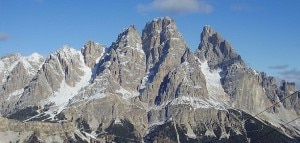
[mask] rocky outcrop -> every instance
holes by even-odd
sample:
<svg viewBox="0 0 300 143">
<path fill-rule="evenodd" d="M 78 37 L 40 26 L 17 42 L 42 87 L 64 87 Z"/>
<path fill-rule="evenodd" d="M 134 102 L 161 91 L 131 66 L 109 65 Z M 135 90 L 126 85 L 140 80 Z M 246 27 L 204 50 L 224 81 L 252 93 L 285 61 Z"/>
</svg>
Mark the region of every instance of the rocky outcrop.
<svg viewBox="0 0 300 143">
<path fill-rule="evenodd" d="M 56 123 L 34 122 L 29 122 L 25 123 L 0 117 L 0 123 L 1 121 L 0 130 L 1 142 L 23 142 L 30 143 L 34 141 L 45 142 L 67 142 L 67 141 L 72 139 L 72 137 L 75 141 L 75 126 L 71 123 Z"/>
<path fill-rule="evenodd" d="M 205 78 L 201 71 L 201 69 L 199 65 L 200 64 L 194 56 L 188 49 L 184 55 L 181 59 L 182 62 L 179 66 L 175 68 L 166 75 L 161 84 L 159 90 L 158 95 L 155 100 L 156 104 L 160 105 L 174 99 L 184 97 L 197 98 L 204 99 L 208 99 L 208 93 L 206 87 Z"/>
<path fill-rule="evenodd" d="M 299 109 L 300 111 L 299 104 L 299 91 L 296 91 L 296 88 L 295 83 L 285 82 L 287 81 L 282 81 L 281 85 L 277 91 L 278 96 L 281 101 L 282 99 L 283 106 L 286 108 L 291 110 L 292 109 L 296 110 L 299 115 Z M 288 100 L 285 100 L 286 99 Z"/>
<path fill-rule="evenodd" d="M 221 68 L 222 69 L 232 64 L 237 63 L 243 66 L 245 65 L 240 55 L 237 54 L 229 42 L 223 39 L 223 38 L 220 34 L 216 32 L 209 26 L 205 26 L 201 34 L 201 42 L 198 48 L 198 51 L 196 51 L 196 55 L 198 56 L 201 61 L 207 60 L 208 61 L 208 65 L 213 69 Z"/>
<path fill-rule="evenodd" d="M 145 56 L 144 52 L 142 48 L 142 42 L 139 34 L 134 26 L 130 26 L 130 27 L 126 29 L 119 35 L 117 40 L 116 41 L 111 47 L 111 49 L 109 53 L 109 56 L 107 57 L 110 62 L 110 66 L 107 68 L 110 70 L 113 77 L 120 85 L 126 89 L 127 89 L 138 92 L 140 84 L 142 80 L 142 79 L 145 75 Z"/>
<path fill-rule="evenodd" d="M 240 55 L 237 54 L 233 48 L 220 34 L 216 32 L 209 26 L 205 26 L 201 34 L 201 42 L 197 51 L 196 52 L 196 56 L 202 61 L 206 62 L 212 71 L 220 70 L 219 73 L 222 78 L 220 79 L 222 84 L 223 88 L 230 100 L 230 105 L 236 108 L 246 110 L 250 112 L 257 113 L 271 106 L 278 99 L 272 95 L 271 92 L 275 92 L 274 79 L 268 77 L 263 73 L 261 74 L 247 67 L 244 63 Z M 268 92 L 269 94 L 265 93 Z"/>
<path fill-rule="evenodd" d="M 93 68 L 100 59 L 105 52 L 105 46 L 103 45 L 99 45 L 99 44 L 94 42 L 90 40 L 84 45 L 84 46 L 81 51 L 84 57 L 84 60 L 87 66 Z"/>
<path fill-rule="evenodd" d="M 8 75 L 10 71 L 14 66 L 15 65 L 17 64 L 21 57 L 21 55 L 19 54 L 11 54 L 0 58 L 0 75 L 1 85 L 3 85 L 6 80 L 6 78 Z"/>
<path fill-rule="evenodd" d="M 226 93 L 229 95 L 231 101 L 231 105 L 236 108 L 246 110 L 250 112 L 257 113 L 271 106 L 272 106 L 272 104 L 267 97 L 262 87 L 259 83 L 259 79 L 258 75 L 256 75 L 250 70 L 237 64 L 234 64 L 230 66 L 224 71 L 224 76 L 222 79 L 222 84 Z"/>
</svg>

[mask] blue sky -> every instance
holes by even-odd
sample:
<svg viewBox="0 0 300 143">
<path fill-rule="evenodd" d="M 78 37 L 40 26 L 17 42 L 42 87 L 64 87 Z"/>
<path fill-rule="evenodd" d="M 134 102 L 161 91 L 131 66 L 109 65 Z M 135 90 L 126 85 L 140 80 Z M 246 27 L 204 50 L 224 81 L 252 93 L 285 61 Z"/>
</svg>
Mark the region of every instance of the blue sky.
<svg viewBox="0 0 300 143">
<path fill-rule="evenodd" d="M 159 17 L 169 16 L 175 19 L 178 28 L 185 38 L 190 48 L 194 50 L 198 47 L 201 32 L 204 25 L 210 25 L 232 44 L 235 49 L 239 53 L 249 66 L 260 71 L 264 71 L 273 76 L 286 79 L 300 83 L 300 27 L 300 21 L 299 17 L 300 11 L 300 0 L 294 0 L 285 1 L 281 0 L 177 0 L 83 0 L 0 0 L 0 56 L 18 52 L 25 56 L 35 52 L 46 55 L 60 48 L 61 46 L 66 44 L 79 50 L 89 39 L 108 46 L 116 40 L 117 36 L 122 30 L 130 25 L 136 25 L 141 32 L 146 23 L 154 18 Z"/>
</svg>

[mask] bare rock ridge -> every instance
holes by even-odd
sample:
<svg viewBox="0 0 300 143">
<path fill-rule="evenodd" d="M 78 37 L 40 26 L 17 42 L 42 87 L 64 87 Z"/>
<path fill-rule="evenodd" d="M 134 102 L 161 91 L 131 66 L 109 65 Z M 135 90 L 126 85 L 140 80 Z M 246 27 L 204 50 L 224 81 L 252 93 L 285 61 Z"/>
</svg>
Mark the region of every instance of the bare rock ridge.
<svg viewBox="0 0 300 143">
<path fill-rule="evenodd" d="M 35 53 L 25 58 L 19 54 L 8 55 L 0 58 L 0 78 L 1 82 L 0 97 L 0 142 L 85 142 L 89 143 L 104 142 L 243 142 L 292 142 L 300 142 L 300 122 L 289 122 L 300 117 L 300 94 L 294 83 L 284 81 L 278 86 L 275 78 L 254 70 L 246 66 L 242 58 L 224 38 L 210 26 L 204 26 L 198 49 L 193 53 L 178 30 L 174 19 L 167 17 L 164 18 L 157 18 L 147 23 L 140 36 L 135 26 L 130 26 L 121 32 L 111 46 L 107 47 L 90 40 L 86 42 L 80 52 L 66 45 L 45 58 Z M 272 134 L 264 135 L 271 130 Z"/>
</svg>

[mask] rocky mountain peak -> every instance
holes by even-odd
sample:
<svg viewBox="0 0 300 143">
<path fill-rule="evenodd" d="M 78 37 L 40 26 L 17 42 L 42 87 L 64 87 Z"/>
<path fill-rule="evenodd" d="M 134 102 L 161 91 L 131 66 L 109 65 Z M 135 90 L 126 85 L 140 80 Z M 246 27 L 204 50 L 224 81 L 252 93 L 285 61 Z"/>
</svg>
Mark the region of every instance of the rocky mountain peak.
<svg viewBox="0 0 300 143">
<path fill-rule="evenodd" d="M 53 53 L 63 58 L 64 57 L 65 58 L 69 58 L 74 55 L 79 53 L 78 52 L 76 49 L 75 49 L 67 45 L 64 45 L 64 46 L 60 48 L 60 49 Z"/>
<path fill-rule="evenodd" d="M 203 28 L 203 30 L 201 34 L 201 37 L 207 37 L 211 36 L 216 33 L 213 28 L 209 25 L 205 25 Z"/>
<path fill-rule="evenodd" d="M 296 84 L 293 82 L 288 82 L 284 80 L 281 82 L 281 90 L 286 91 L 290 93 L 294 93 L 296 90 Z"/>
<path fill-rule="evenodd" d="M 34 53 L 32 54 L 25 58 L 29 59 L 27 60 L 29 61 L 33 61 L 31 62 L 35 61 L 39 61 L 45 58 L 44 57 L 44 56 L 41 55 L 37 53 Z"/>
<path fill-rule="evenodd" d="M 144 52 L 142 48 L 142 41 L 140 35 L 134 25 L 129 27 L 123 30 L 118 36 L 115 42 L 109 47 L 107 52 L 103 58 L 102 58 L 97 66 L 96 76 L 94 80 L 101 88 L 106 87 L 106 93 L 110 92 L 116 94 L 116 91 L 122 98 L 131 98 L 138 95 L 138 92 L 141 81 L 145 73 L 145 56 Z M 104 83 L 105 80 L 109 81 Z"/>
<path fill-rule="evenodd" d="M 201 61 L 207 61 L 210 68 L 215 69 L 219 68 L 223 68 L 230 65 L 235 63 L 239 63 L 240 65 L 244 66 L 244 63 L 239 54 L 237 54 L 233 47 L 231 45 L 228 41 L 224 40 L 224 38 L 210 26 L 206 25 L 206 27 L 205 25 L 201 34 L 201 38 L 200 40 L 201 42 L 196 53 L 196 54 Z"/>
<path fill-rule="evenodd" d="M 14 53 L 12 54 L 11 54 L 1 57 L 0 58 L 1 61 L 7 59 L 12 59 L 10 58 L 17 59 L 21 57 L 21 54 L 19 53 Z"/>
<path fill-rule="evenodd" d="M 150 65 L 158 61 L 160 56 L 164 53 L 168 51 L 170 52 L 174 51 L 174 54 L 179 54 L 177 53 L 183 54 L 187 47 L 185 42 L 181 34 L 177 31 L 177 27 L 175 21 L 168 17 L 164 17 L 166 18 L 157 18 L 147 23 L 142 33 L 143 49 L 144 50 L 147 57 L 147 61 L 148 65 Z M 180 44 L 177 46 L 175 46 L 175 43 Z"/>
<path fill-rule="evenodd" d="M 138 32 L 135 26 L 133 25 L 132 25 L 127 28 L 123 30 L 123 32 L 119 34 L 117 39 L 115 43 L 111 46 L 114 48 L 138 48 L 136 49 L 142 51 L 141 40 L 140 34 Z"/>
<path fill-rule="evenodd" d="M 142 95 L 142 100 L 147 100 L 147 103 L 150 99 L 150 104 L 154 104 L 154 97 L 153 96 L 157 94 L 158 90 L 167 74 L 172 70 L 181 64 L 181 59 L 183 55 L 184 55 L 188 48 L 185 41 L 182 36 L 177 30 L 176 24 L 174 20 L 168 17 L 163 18 L 158 18 L 151 21 L 147 23 L 143 31 L 142 35 L 142 39 L 143 49 L 146 55 L 146 71 L 147 75 L 145 77 L 146 80 L 143 81 L 143 86 L 147 91 L 146 95 Z"/>
<path fill-rule="evenodd" d="M 160 41 L 164 41 L 170 38 L 175 37 L 181 37 L 181 33 L 180 35 L 177 31 L 177 27 L 175 22 L 176 21 L 168 17 L 163 17 L 165 18 L 157 18 L 153 20 L 152 21 L 147 23 L 143 31 L 143 38 L 142 39 L 153 36 L 157 38 L 160 38 Z"/>
<path fill-rule="evenodd" d="M 94 67 L 97 62 L 99 62 L 99 61 L 101 57 L 105 51 L 105 46 L 103 45 L 101 45 L 92 41 L 93 40 L 88 40 L 86 44 L 83 47 L 81 51 L 81 52 L 83 55 L 84 56 L 84 60 L 85 64 L 89 67 Z"/>
</svg>

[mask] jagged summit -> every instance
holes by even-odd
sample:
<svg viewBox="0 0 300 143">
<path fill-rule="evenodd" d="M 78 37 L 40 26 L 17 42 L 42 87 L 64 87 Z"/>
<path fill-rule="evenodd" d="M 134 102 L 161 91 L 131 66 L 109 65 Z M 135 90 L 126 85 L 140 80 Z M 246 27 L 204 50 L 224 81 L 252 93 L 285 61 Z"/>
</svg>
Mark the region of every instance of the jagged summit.
<svg viewBox="0 0 300 143">
<path fill-rule="evenodd" d="M 159 17 L 155 18 L 150 22 L 154 21 L 165 20 L 174 21 L 174 19 L 168 16 L 164 16 L 166 17 Z M 149 23 L 148 21 L 147 23 Z"/>
<path fill-rule="evenodd" d="M 129 48 L 135 48 L 141 52 L 143 52 L 142 50 L 142 46 L 141 37 L 136 28 L 134 25 L 132 25 L 125 29 L 124 29 L 122 33 L 118 35 L 118 37 L 116 41 L 111 47 L 114 48 L 120 47 Z M 120 45 L 120 44 L 124 44 L 125 45 Z"/>
<path fill-rule="evenodd" d="M 241 57 L 234 49 L 231 44 L 210 26 L 204 26 L 201 36 L 199 47 L 195 53 L 190 50 L 183 37 L 178 30 L 174 19 L 167 17 L 154 19 L 146 24 L 140 35 L 135 26 L 130 26 L 119 33 L 114 43 L 107 47 L 89 39 L 80 51 L 68 46 L 64 46 L 60 49 L 52 53 L 46 59 L 36 53 L 28 57 L 16 56 L 9 56 L 0 58 L 0 115 L 0 121 L 5 124 L 0 124 L 0 141 L 9 142 L 29 142 L 33 141 L 48 142 L 250 142 L 261 137 L 261 142 L 299 142 L 300 132 L 300 126 L 298 122 L 290 122 L 300 116 L 300 95 L 295 88 L 295 84 L 283 81 L 281 85 L 277 85 L 274 77 L 269 77 L 264 72 L 259 73 L 245 65 Z M 263 135 L 273 130 L 272 134 Z"/>
<path fill-rule="evenodd" d="M 88 40 L 81 50 L 82 55 L 83 53 L 84 59 L 84 60 L 87 66 L 92 67 L 94 67 L 96 63 L 98 63 L 100 59 L 105 52 L 105 45 L 101 45 L 92 41 L 93 40 Z"/>
<path fill-rule="evenodd" d="M 208 37 L 205 35 L 211 36 L 216 33 L 213 28 L 209 25 L 204 25 L 203 30 L 201 34 L 201 38 L 204 37 Z"/>
<path fill-rule="evenodd" d="M 206 60 L 212 69 L 221 68 L 221 69 L 234 63 L 237 63 L 243 66 L 244 66 L 244 63 L 240 55 L 236 53 L 236 52 L 229 42 L 225 40 L 222 36 L 211 27 L 206 25 L 206 27 L 205 25 L 201 34 L 200 45 L 199 43 L 198 51 L 196 51 L 197 56 L 203 61 Z"/>
<path fill-rule="evenodd" d="M 145 35 L 144 34 L 149 33 L 147 34 L 157 35 L 159 34 L 163 36 L 156 37 L 158 38 L 161 37 L 161 41 L 163 41 L 172 37 L 174 38 L 178 38 L 181 37 L 181 33 L 180 35 L 178 31 L 177 32 L 177 27 L 175 22 L 176 21 L 168 17 L 164 17 L 166 18 L 159 18 L 155 19 L 150 22 L 147 23 L 143 31 L 143 34 L 142 36 L 147 36 Z"/>
<path fill-rule="evenodd" d="M 77 50 L 73 48 L 68 45 L 63 45 L 60 49 L 53 53 L 54 54 L 56 54 L 67 57 L 78 52 Z"/>
<path fill-rule="evenodd" d="M 37 61 L 44 58 L 44 56 L 40 54 L 35 52 L 35 53 L 32 54 L 25 58 L 29 59 L 27 60 L 34 62 L 32 61 Z"/>
</svg>

